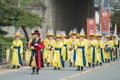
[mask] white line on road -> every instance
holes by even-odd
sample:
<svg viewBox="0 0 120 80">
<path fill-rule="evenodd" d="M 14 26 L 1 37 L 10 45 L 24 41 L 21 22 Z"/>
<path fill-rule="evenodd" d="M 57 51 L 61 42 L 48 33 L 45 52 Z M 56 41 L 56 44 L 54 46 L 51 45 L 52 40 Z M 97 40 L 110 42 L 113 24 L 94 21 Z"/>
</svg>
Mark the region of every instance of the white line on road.
<svg viewBox="0 0 120 80">
<path fill-rule="evenodd" d="M 87 73 L 92 72 L 96 70 L 102 69 L 102 68 L 110 66 L 119 62 L 120 62 L 120 61 L 115 61 L 117 62 L 114 62 L 101 66 L 87 70 L 79 73 L 68 76 L 61 79 L 62 80 L 69 80 L 69 79 L 77 77 Z"/>
</svg>

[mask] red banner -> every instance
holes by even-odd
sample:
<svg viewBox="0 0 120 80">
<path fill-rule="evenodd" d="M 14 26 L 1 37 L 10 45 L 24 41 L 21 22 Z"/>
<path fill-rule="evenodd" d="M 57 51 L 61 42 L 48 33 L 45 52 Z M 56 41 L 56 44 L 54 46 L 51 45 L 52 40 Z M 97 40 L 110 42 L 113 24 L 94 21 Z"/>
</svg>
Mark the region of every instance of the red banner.
<svg viewBox="0 0 120 80">
<path fill-rule="evenodd" d="M 89 39 L 89 37 L 91 31 L 95 33 L 96 33 L 96 19 L 94 18 L 87 18 L 87 36 Z"/>
<path fill-rule="evenodd" d="M 100 31 L 103 32 L 110 32 L 110 11 L 108 10 L 101 10 L 100 13 Z"/>
</svg>

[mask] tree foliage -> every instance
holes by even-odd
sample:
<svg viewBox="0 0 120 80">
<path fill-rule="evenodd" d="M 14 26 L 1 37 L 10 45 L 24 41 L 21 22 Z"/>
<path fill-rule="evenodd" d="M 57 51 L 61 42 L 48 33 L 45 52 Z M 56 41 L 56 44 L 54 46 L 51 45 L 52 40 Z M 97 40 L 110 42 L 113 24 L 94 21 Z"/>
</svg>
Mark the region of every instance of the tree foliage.
<svg viewBox="0 0 120 80">
<path fill-rule="evenodd" d="M 0 25 L 3 26 L 8 26 L 12 25 L 16 27 L 21 27 L 22 26 L 27 27 L 31 27 L 31 28 L 35 26 L 38 26 L 43 27 L 41 25 L 43 21 L 43 18 L 38 15 L 31 13 L 23 9 L 17 8 L 14 7 L 7 4 L 0 3 L 1 7 L 0 5 Z"/>
<path fill-rule="evenodd" d="M 118 0 L 118 1 L 115 5 L 113 11 L 112 9 L 111 18 L 112 27 L 114 30 L 114 26 L 116 22 L 118 28 L 118 32 L 120 32 L 120 0 Z"/>
<path fill-rule="evenodd" d="M 0 0 L 0 26 L 10 26 L 21 27 L 22 28 L 24 33 L 25 33 L 26 38 L 27 36 L 27 41 L 29 39 L 25 28 L 29 27 L 30 28 L 37 27 L 35 26 L 42 27 L 43 18 L 38 15 L 27 11 L 27 10 L 20 8 L 14 6 L 7 3 L 2 3 Z"/>
</svg>

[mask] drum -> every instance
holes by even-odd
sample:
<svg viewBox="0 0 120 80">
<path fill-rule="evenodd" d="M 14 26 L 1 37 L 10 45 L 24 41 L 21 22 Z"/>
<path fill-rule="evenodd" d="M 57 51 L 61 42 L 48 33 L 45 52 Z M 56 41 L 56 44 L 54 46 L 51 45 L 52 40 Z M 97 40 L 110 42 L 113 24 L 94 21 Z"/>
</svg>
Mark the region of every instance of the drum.
<svg viewBox="0 0 120 80">
<path fill-rule="evenodd" d="M 111 49 L 111 47 L 107 45 L 106 46 L 104 50 L 106 51 L 110 51 Z"/>
</svg>

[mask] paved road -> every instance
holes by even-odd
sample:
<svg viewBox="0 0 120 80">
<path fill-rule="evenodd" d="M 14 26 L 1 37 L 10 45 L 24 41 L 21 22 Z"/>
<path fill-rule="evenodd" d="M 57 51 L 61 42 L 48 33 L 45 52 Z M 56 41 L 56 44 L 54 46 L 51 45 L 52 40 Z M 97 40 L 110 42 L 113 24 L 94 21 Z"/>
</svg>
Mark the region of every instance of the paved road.
<svg viewBox="0 0 120 80">
<path fill-rule="evenodd" d="M 79 71 L 75 71 L 75 68 L 71 68 L 67 67 L 61 70 L 57 71 L 52 70 L 52 68 L 45 68 L 40 71 L 39 75 L 31 75 L 31 68 L 22 68 L 19 70 L 12 71 L 14 70 L 0 72 L 0 80 L 120 80 L 120 61 L 116 61 L 118 62 L 113 62 L 109 64 L 105 64 L 101 67 L 97 67 L 93 69 L 94 68 L 88 68 L 83 71 L 84 72 Z"/>
</svg>

